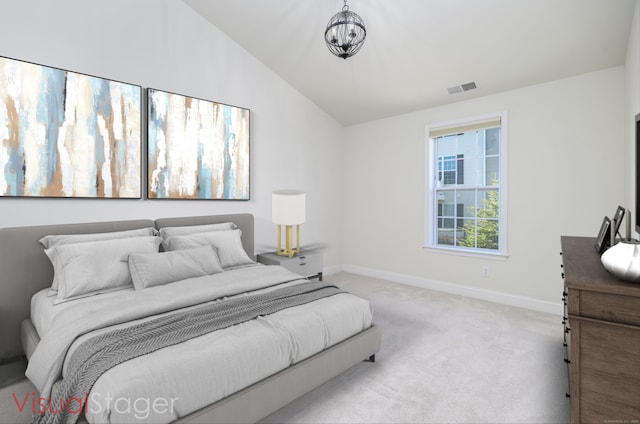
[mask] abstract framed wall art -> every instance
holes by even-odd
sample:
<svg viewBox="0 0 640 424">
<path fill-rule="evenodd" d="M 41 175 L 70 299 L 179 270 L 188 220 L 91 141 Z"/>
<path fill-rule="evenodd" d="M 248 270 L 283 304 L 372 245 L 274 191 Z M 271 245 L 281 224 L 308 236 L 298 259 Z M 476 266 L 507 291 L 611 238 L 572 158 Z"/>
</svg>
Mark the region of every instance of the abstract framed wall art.
<svg viewBox="0 0 640 424">
<path fill-rule="evenodd" d="M 229 200 L 249 200 L 250 188 L 249 178 L 250 170 L 250 109 L 237 107 L 149 88 L 147 97 L 148 111 L 147 123 L 148 127 L 147 198 L 152 199 L 206 199 Z"/>
<path fill-rule="evenodd" d="M 134 85 L 8 58 L 0 57 L 0 197 L 136 198 L 141 198 L 141 86 Z"/>
</svg>

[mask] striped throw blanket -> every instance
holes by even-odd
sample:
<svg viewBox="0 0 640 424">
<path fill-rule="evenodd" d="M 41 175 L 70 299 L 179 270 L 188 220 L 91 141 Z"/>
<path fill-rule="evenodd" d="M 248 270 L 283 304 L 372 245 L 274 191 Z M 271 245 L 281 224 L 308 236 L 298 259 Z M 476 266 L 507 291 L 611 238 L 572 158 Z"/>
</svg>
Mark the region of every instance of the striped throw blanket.
<svg viewBox="0 0 640 424">
<path fill-rule="evenodd" d="M 52 405 L 62 405 L 70 398 L 81 399 L 85 398 L 99 377 L 111 368 L 123 362 L 202 335 L 291 307 L 304 304 L 343 292 L 337 286 L 319 283 L 307 283 L 276 289 L 265 293 L 243 296 L 207 303 L 197 308 L 181 311 L 133 325 L 129 327 L 110 331 L 86 340 L 73 353 L 68 364 L 68 376 L 56 384 L 52 396 Z M 52 408 L 48 408 L 46 413 L 34 416 L 33 424 L 75 424 L 80 415 L 64 408 L 52 413 Z"/>
</svg>

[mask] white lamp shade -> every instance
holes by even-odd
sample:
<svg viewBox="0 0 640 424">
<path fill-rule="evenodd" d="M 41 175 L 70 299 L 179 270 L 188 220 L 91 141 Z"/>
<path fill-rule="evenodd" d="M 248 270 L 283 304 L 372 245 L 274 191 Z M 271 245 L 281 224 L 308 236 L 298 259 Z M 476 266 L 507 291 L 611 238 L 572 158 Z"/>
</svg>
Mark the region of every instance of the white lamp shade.
<svg viewBox="0 0 640 424">
<path fill-rule="evenodd" d="M 306 211 L 305 210 L 306 196 L 305 192 L 297 190 L 278 190 L 272 192 L 272 222 L 278 225 L 298 225 L 305 222 Z"/>
</svg>

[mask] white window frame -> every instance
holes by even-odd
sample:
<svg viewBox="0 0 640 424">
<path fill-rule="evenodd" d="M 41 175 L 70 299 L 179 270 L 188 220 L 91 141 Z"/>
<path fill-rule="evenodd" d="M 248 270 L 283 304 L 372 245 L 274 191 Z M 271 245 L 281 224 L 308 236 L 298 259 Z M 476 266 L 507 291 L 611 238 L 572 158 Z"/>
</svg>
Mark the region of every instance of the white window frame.
<svg viewBox="0 0 640 424">
<path fill-rule="evenodd" d="M 507 167 L 508 131 L 507 112 L 503 111 L 449 121 L 430 124 L 426 125 L 425 160 L 425 184 L 424 191 L 425 195 L 424 232 L 424 250 L 432 252 L 493 259 L 504 260 L 508 257 L 507 240 L 507 207 L 508 203 L 507 198 L 508 171 Z M 492 121 L 500 119 L 500 180 L 498 186 L 499 194 L 499 250 L 494 251 L 485 249 L 468 248 L 460 246 L 437 245 L 437 215 L 436 182 L 438 174 L 438 168 L 435 147 L 435 139 L 430 137 L 431 132 L 438 129 L 460 127 L 476 123 Z"/>
</svg>

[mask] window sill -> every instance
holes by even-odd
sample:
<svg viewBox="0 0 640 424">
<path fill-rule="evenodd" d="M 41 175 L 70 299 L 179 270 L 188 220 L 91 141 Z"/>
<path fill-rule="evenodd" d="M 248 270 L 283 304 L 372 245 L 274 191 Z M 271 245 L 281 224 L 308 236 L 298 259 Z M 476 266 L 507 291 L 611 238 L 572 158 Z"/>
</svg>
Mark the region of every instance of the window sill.
<svg viewBox="0 0 640 424">
<path fill-rule="evenodd" d="M 422 251 L 431 253 L 451 255 L 467 257 L 485 259 L 500 261 L 506 261 L 509 256 L 505 253 L 484 252 L 443 247 L 425 246 Z"/>
</svg>

